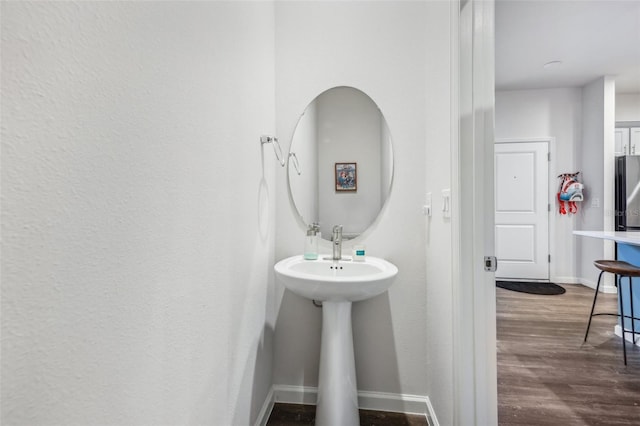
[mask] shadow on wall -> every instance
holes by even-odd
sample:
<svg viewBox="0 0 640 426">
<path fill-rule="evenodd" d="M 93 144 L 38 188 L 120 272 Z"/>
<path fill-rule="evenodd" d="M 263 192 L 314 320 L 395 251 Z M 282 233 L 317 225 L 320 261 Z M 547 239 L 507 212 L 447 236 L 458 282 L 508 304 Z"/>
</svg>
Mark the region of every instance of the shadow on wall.
<svg viewBox="0 0 640 426">
<path fill-rule="evenodd" d="M 397 346 L 393 329 L 393 323 L 388 291 L 376 297 L 362 302 L 353 303 L 353 329 L 357 377 L 359 390 L 400 394 L 402 390 L 400 385 L 399 370 L 396 350 Z M 375 376 L 371 376 L 371 372 L 375 372 Z M 364 372 L 370 372 L 366 376 Z"/>
<path fill-rule="evenodd" d="M 277 315 L 275 329 L 274 354 L 274 385 L 304 386 L 317 387 L 318 383 L 318 366 L 320 351 L 320 346 L 322 310 L 313 305 L 312 301 L 297 295 L 288 290 L 284 290 Z M 277 282 L 277 286 L 283 285 Z"/>
<path fill-rule="evenodd" d="M 220 377 L 210 376 L 206 387 L 201 390 L 195 405 L 194 413 L 189 420 L 189 424 L 202 424 L 209 423 L 213 418 L 215 424 L 247 425 L 255 423 L 270 389 L 274 329 L 267 325 L 253 343 L 244 362 L 234 362 L 234 370 L 241 376 L 235 388 L 240 392 L 236 395 L 229 395 L 229 388 L 220 391 L 221 387 L 228 383 L 220 383 Z M 216 396 L 220 398 L 236 399 L 228 403 L 234 409 L 227 412 L 212 412 Z M 251 396 L 245 395 L 245 390 L 250 390 Z M 221 343 L 221 347 L 227 346 Z M 231 422 L 228 416 L 232 416 Z"/>
<path fill-rule="evenodd" d="M 251 396 L 250 400 L 244 398 L 240 394 L 233 412 L 233 419 L 231 424 L 235 425 L 248 424 L 254 424 L 269 392 L 271 380 L 271 371 L 273 348 L 273 339 L 274 329 L 267 324 L 261 334 L 253 346 L 249 353 L 255 356 L 249 356 L 244 365 L 243 373 L 240 385 L 240 389 L 251 389 Z M 238 401 L 248 401 L 249 407 L 238 405 Z"/>
<path fill-rule="evenodd" d="M 261 153 L 262 172 L 256 191 L 256 225 L 258 233 L 247 239 L 254 238 L 252 255 L 234 261 L 237 283 L 248 283 L 235 313 L 239 322 L 231 333 L 227 347 L 231 380 L 229 391 L 229 405 L 232 409 L 229 420 L 232 425 L 254 424 L 270 391 L 272 381 L 274 342 L 274 283 L 272 247 L 270 240 L 273 230 L 273 216 L 271 210 L 272 203 L 269 186 L 265 174 L 265 163 L 271 160 L 269 152 L 265 153 L 263 145 Z M 247 264 L 256 266 L 247 269 Z M 255 302 L 252 308 L 251 300 Z M 253 261 L 246 262 L 247 258 Z"/>
<path fill-rule="evenodd" d="M 270 227 L 270 223 L 271 219 L 269 213 L 269 205 L 270 195 L 268 186 L 263 173 L 263 176 L 260 181 L 258 192 L 258 229 L 261 241 L 264 243 L 268 242 Z"/>
</svg>

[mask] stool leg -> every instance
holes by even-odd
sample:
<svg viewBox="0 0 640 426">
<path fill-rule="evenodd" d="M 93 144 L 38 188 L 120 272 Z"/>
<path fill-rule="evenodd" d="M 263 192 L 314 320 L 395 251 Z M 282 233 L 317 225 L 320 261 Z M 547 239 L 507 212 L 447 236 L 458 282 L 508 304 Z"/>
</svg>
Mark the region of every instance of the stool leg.
<svg viewBox="0 0 640 426">
<path fill-rule="evenodd" d="M 584 342 L 586 342 L 590 328 L 591 323 L 596 302 L 598 296 L 599 288 L 604 271 L 601 271 L 598 279 L 594 297 L 591 310 L 587 327 L 584 339 Z"/>
<path fill-rule="evenodd" d="M 629 277 L 629 287 L 631 311 L 631 315 L 632 335 L 632 339 L 634 346 L 636 342 L 635 322 L 634 307 L 634 303 L 632 288 L 633 287 L 632 282 L 632 277 Z"/>
<path fill-rule="evenodd" d="M 624 323 L 624 315 L 623 300 L 621 287 L 622 285 L 622 277 L 618 277 L 618 297 L 620 310 L 621 326 L 621 331 L 623 347 L 624 365 L 627 365 L 626 348 L 625 330 Z"/>
</svg>

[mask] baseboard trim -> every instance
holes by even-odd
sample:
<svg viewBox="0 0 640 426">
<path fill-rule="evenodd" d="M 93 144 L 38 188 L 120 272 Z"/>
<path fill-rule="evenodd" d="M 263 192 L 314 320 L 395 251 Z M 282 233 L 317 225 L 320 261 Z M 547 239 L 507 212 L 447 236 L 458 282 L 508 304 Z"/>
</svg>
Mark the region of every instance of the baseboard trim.
<svg viewBox="0 0 640 426">
<path fill-rule="evenodd" d="M 553 277 L 551 278 L 551 282 L 561 285 L 566 284 L 581 284 L 580 279 L 579 279 L 575 277 L 563 277 L 557 276 L 559 277 Z"/>
<path fill-rule="evenodd" d="M 358 393 L 359 408 L 371 410 L 398 412 L 410 414 L 429 415 L 429 407 L 430 405 L 428 397 L 424 397 L 415 395 L 400 394 L 396 394 L 376 392 L 367 392 L 363 391 Z"/>
<path fill-rule="evenodd" d="M 274 394 L 274 402 L 288 403 L 295 404 L 315 405 L 317 398 L 317 388 L 315 387 L 296 386 L 284 385 L 274 385 L 272 389 Z"/>
<path fill-rule="evenodd" d="M 429 397 L 424 397 L 426 398 L 427 410 L 427 424 L 430 426 L 440 426 L 436 416 L 435 411 L 430 401 Z"/>
<path fill-rule="evenodd" d="M 359 408 L 364 409 L 381 411 L 400 412 L 410 414 L 426 415 L 429 426 L 439 426 L 432 404 L 427 396 L 363 391 L 359 391 L 358 396 Z M 275 403 L 286 403 L 312 405 L 316 405 L 317 395 L 317 388 L 313 387 L 280 385 L 274 385 L 269 392 L 256 421 L 255 426 L 265 426 Z"/>
<path fill-rule="evenodd" d="M 273 385 L 268 393 L 266 398 L 254 424 L 254 426 L 266 426 L 267 422 L 272 411 L 275 403 L 274 392 Z"/>
<path fill-rule="evenodd" d="M 601 283 L 600 290 L 601 293 L 612 294 L 617 294 L 617 288 L 613 285 L 605 282 Z M 580 284 L 595 290 L 597 286 L 597 281 L 593 281 L 582 278 L 578 278 L 579 284 Z"/>
<path fill-rule="evenodd" d="M 631 330 L 627 329 L 627 333 L 625 333 L 625 340 L 628 342 L 633 344 L 633 335 L 631 332 Z M 614 330 L 614 334 L 619 337 L 622 337 L 621 327 L 620 324 L 616 324 Z M 640 346 L 640 337 L 636 337 L 636 341 L 635 344 L 636 346 Z"/>
</svg>

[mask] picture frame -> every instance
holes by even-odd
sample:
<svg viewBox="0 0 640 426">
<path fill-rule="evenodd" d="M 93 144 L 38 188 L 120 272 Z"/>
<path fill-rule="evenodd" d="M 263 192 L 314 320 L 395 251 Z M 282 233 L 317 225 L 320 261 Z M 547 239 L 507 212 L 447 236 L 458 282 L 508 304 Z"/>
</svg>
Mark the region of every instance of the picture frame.
<svg viewBox="0 0 640 426">
<path fill-rule="evenodd" d="M 335 180 L 335 188 L 336 192 L 350 191 L 353 192 L 357 191 L 357 163 L 353 162 L 340 162 L 335 164 L 335 168 L 334 172 Z"/>
</svg>

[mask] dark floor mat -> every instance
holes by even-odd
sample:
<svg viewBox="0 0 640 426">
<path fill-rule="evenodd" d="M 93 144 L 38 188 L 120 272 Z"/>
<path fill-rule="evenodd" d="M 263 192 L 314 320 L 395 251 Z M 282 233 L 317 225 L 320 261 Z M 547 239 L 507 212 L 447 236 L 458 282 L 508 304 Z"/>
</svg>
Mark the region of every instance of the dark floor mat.
<svg viewBox="0 0 640 426">
<path fill-rule="evenodd" d="M 565 293 L 565 289 L 557 284 L 544 282 L 527 282 L 505 281 L 496 281 L 497 287 L 518 292 L 542 295 L 557 295 Z"/>
</svg>

